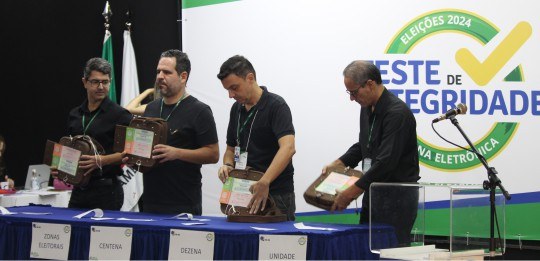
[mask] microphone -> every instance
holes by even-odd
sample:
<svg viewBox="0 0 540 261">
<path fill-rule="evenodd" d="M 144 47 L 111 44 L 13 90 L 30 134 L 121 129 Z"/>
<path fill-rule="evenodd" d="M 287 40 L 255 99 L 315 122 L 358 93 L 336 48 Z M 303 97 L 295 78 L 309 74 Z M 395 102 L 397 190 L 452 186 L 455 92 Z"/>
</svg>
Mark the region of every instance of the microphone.
<svg viewBox="0 0 540 261">
<path fill-rule="evenodd" d="M 455 108 L 448 110 L 445 114 L 440 116 L 432 121 L 432 123 L 436 123 L 442 120 L 444 120 L 452 116 L 454 116 L 460 114 L 466 114 L 467 110 L 467 106 L 465 104 L 461 103 L 460 103 Z"/>
</svg>

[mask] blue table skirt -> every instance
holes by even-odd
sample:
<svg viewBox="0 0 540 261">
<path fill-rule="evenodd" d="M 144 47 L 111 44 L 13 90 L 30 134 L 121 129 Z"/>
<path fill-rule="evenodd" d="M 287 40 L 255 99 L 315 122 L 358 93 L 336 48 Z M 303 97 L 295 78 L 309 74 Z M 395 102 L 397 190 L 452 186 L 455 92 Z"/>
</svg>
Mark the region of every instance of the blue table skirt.
<svg viewBox="0 0 540 261">
<path fill-rule="evenodd" d="M 369 226 L 313 223 L 304 223 L 311 226 L 328 227 L 338 229 L 334 231 L 308 230 L 299 230 L 294 227 L 294 222 L 268 223 L 260 224 L 227 222 L 225 217 L 196 217 L 211 219 L 204 225 L 191 226 L 181 225 L 186 220 L 179 220 L 169 219 L 172 215 L 163 215 L 114 211 L 105 211 L 104 217 L 142 219 L 155 219 L 151 222 L 109 220 L 97 221 L 89 218 L 77 219 L 72 217 L 87 210 L 56 208 L 45 206 L 9 207 L 10 212 L 49 212 L 53 215 L 30 215 L 26 214 L 6 215 L 0 215 L 0 259 L 30 259 L 30 253 L 32 234 L 31 222 L 70 224 L 72 231 L 68 258 L 80 260 L 89 258 L 90 226 L 133 227 L 133 233 L 131 259 L 145 259 L 149 260 L 162 259 L 168 259 L 170 228 L 179 229 L 205 231 L 213 231 L 215 235 L 214 260 L 252 260 L 258 258 L 259 234 L 304 235 L 308 235 L 307 259 L 323 260 L 346 259 L 350 260 L 371 259 L 379 259 L 378 255 L 371 253 L 369 249 Z M 376 241 L 384 247 L 391 247 L 397 244 L 395 236 L 391 227 L 383 226 L 377 226 Z M 251 226 L 277 229 L 272 231 L 256 231 Z"/>
</svg>

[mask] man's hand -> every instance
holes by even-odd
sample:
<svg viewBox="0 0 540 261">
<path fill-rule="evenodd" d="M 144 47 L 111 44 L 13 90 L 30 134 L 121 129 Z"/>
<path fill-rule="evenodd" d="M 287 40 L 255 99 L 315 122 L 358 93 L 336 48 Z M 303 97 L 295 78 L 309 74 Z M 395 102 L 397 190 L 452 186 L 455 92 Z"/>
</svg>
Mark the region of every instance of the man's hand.
<svg viewBox="0 0 540 261">
<path fill-rule="evenodd" d="M 253 214 L 257 213 L 260 208 L 261 211 L 265 209 L 268 196 L 269 192 L 269 183 L 261 179 L 250 187 L 250 191 L 253 195 L 253 196 L 248 205 L 248 209 L 250 209 L 249 214 Z"/>
<path fill-rule="evenodd" d="M 337 167 L 346 168 L 345 164 L 340 160 L 338 159 L 323 167 L 321 171 L 321 175 L 322 174 L 328 173 L 327 172 L 329 168 L 333 168 Z"/>
<path fill-rule="evenodd" d="M 79 168 L 84 170 L 88 170 L 84 173 L 84 176 L 88 175 L 94 170 L 103 166 L 102 157 L 101 155 L 82 155 L 79 161 Z"/>
<path fill-rule="evenodd" d="M 178 159 L 178 149 L 171 146 L 166 145 L 162 144 L 159 144 L 155 145 L 153 150 L 152 153 L 153 154 L 152 158 L 156 160 L 160 163 L 164 162 Z"/>
<path fill-rule="evenodd" d="M 332 212 L 336 210 L 341 211 L 347 208 L 347 207 L 352 201 L 360 196 L 364 191 L 364 190 L 360 188 L 355 185 L 351 185 L 350 187 L 345 190 L 340 192 L 341 191 L 336 190 L 337 193 L 330 211 Z"/>
<path fill-rule="evenodd" d="M 229 176 L 229 172 L 234 169 L 232 168 L 234 167 L 227 165 L 222 165 L 218 171 L 218 176 L 222 183 L 226 183 L 225 182 Z"/>
<path fill-rule="evenodd" d="M 57 167 L 50 167 L 50 174 L 53 178 L 57 179 L 58 177 L 58 171 Z"/>
</svg>

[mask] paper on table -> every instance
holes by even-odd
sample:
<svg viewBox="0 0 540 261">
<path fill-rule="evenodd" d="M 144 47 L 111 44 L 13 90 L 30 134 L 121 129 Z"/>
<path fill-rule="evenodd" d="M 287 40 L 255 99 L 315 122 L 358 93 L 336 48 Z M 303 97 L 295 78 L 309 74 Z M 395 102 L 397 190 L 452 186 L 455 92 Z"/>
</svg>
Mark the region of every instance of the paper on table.
<svg viewBox="0 0 540 261">
<path fill-rule="evenodd" d="M 1 206 L 0 207 L 0 214 L 3 215 L 8 215 L 17 214 L 13 212 L 11 212 L 5 208 Z"/>
<path fill-rule="evenodd" d="M 98 220 L 96 221 L 107 220 L 111 220 L 115 218 L 101 217 L 91 217 L 92 220 Z"/>
<path fill-rule="evenodd" d="M 324 230 L 329 231 L 338 230 L 334 228 L 321 227 L 317 227 L 304 225 L 303 221 L 298 223 L 295 223 L 294 225 L 297 229 L 312 230 Z"/>
<path fill-rule="evenodd" d="M 93 218 L 99 218 L 103 217 L 104 213 L 100 208 L 95 208 L 97 209 L 90 210 L 81 214 L 74 216 L 74 218 L 76 218 L 80 219 L 85 216 L 93 212 L 94 214 Z"/>
<path fill-rule="evenodd" d="M 180 214 L 167 219 L 174 219 L 185 220 L 202 221 L 210 221 L 210 219 L 206 219 L 194 218 L 192 214 L 190 213 L 182 213 Z"/>
<path fill-rule="evenodd" d="M 188 226 L 195 225 L 204 225 L 207 223 L 197 222 L 193 222 L 189 223 L 182 223 L 180 224 Z"/>
<path fill-rule="evenodd" d="M 10 215 L 19 214 L 16 212 L 11 212 L 7 209 L 1 206 L 0 207 L 0 215 Z M 20 214 L 33 215 L 50 215 L 53 213 L 45 212 L 20 212 Z"/>
<path fill-rule="evenodd" d="M 276 230 L 275 228 L 271 228 L 255 227 L 251 227 L 252 229 L 264 231 L 271 231 Z"/>
<path fill-rule="evenodd" d="M 153 219 L 141 219 L 125 218 L 117 218 L 117 220 L 124 221 L 144 221 L 142 222 L 156 221 Z"/>
</svg>

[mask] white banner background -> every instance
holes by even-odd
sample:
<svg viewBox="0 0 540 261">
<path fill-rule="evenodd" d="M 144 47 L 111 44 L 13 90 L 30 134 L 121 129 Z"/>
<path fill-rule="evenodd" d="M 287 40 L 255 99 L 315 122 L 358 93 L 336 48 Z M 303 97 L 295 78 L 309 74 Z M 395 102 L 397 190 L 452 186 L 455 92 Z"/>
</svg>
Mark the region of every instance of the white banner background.
<svg viewBox="0 0 540 261">
<path fill-rule="evenodd" d="M 183 46 L 192 63 L 192 70 L 188 83 L 188 92 L 211 106 L 216 121 L 221 155 L 225 150 L 226 131 L 230 108 L 233 103 L 216 76 L 222 63 L 231 56 L 241 54 L 251 61 L 257 73 L 257 81 L 285 99 L 291 108 L 296 132 L 296 154 L 293 159 L 295 170 L 295 185 L 297 212 L 316 211 L 320 210 L 306 204 L 302 196 L 307 187 L 319 174 L 322 167 L 344 153 L 358 138 L 360 105 L 350 101 L 343 84 L 342 69 L 354 59 L 375 60 L 441 60 L 439 75 L 441 86 L 427 86 L 421 82 L 417 87 L 410 83 L 401 86 L 385 85 L 390 89 L 457 88 L 446 85 L 446 74 L 463 74 L 463 85 L 455 90 L 482 89 L 489 95 L 494 90 L 540 90 L 540 57 L 538 49 L 540 41 L 537 31 L 540 27 L 538 12 L 540 5 L 537 1 L 426 1 L 415 0 L 399 1 L 334 1 L 300 0 L 295 1 L 275 0 L 245 0 L 183 10 Z M 534 152 L 539 143 L 540 124 L 538 116 L 533 116 L 530 111 L 523 116 L 487 115 L 463 115 L 458 117 L 461 125 L 473 142 L 482 138 L 495 122 L 508 121 L 520 123 L 516 134 L 507 147 L 497 156 L 490 160 L 490 165 L 496 167 L 505 186 L 511 194 L 539 191 L 539 170 L 536 166 Z M 483 17 L 501 30 L 485 47 L 469 37 L 454 33 L 438 34 L 422 41 L 408 55 L 387 55 L 385 50 L 395 34 L 416 17 L 435 10 L 448 8 L 468 11 Z M 469 48 L 482 62 L 519 21 L 527 21 L 533 27 L 533 34 L 487 86 L 477 86 L 455 61 L 455 52 L 461 48 Z M 421 166 L 421 182 L 481 183 L 487 176 L 482 166 L 462 172 L 447 172 Z M 203 215 L 221 215 L 218 202 L 222 184 L 216 176 L 220 164 L 203 166 Z M 437 114 L 416 113 L 418 135 L 432 144 L 446 148 L 452 148 L 433 133 L 430 124 Z M 436 124 L 436 128 L 444 136 L 463 145 L 464 141 L 451 123 L 447 121 Z M 503 83 L 502 79 L 520 63 L 524 71 L 525 81 L 520 83 Z M 430 195 L 429 200 L 446 199 L 446 195 Z"/>
</svg>

